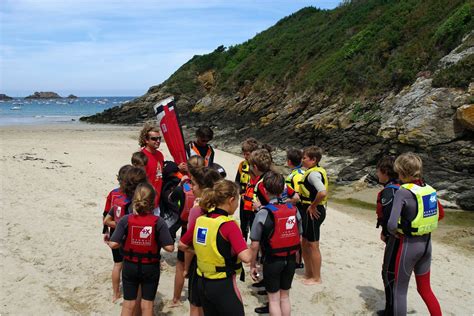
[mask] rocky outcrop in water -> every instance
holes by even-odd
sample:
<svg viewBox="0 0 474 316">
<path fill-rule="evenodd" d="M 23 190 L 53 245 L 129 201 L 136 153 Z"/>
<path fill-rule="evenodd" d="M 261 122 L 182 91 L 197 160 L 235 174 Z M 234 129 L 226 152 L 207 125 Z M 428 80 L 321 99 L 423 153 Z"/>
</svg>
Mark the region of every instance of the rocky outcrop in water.
<svg viewBox="0 0 474 316">
<path fill-rule="evenodd" d="M 0 100 L 3 101 L 8 101 L 13 100 L 13 98 L 9 96 L 8 96 L 5 94 L 0 94 Z"/>
<path fill-rule="evenodd" d="M 56 99 L 61 98 L 61 96 L 54 92 L 33 92 L 35 93 L 31 95 L 24 98 L 27 99 Z"/>
<path fill-rule="evenodd" d="M 67 99 L 77 99 L 78 97 L 72 94 L 71 94 L 67 96 Z"/>
</svg>

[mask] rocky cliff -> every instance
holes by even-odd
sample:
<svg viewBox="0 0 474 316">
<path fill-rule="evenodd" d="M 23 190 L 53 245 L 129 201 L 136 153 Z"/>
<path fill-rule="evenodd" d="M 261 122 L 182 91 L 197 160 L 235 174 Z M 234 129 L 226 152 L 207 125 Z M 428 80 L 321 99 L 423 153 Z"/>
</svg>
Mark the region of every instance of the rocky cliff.
<svg viewBox="0 0 474 316">
<path fill-rule="evenodd" d="M 238 143 L 250 135 L 279 147 L 319 145 L 331 156 L 349 157 L 339 162 L 337 182 L 353 181 L 374 173 L 374 164 L 383 155 L 414 151 L 421 155 L 425 163 L 425 179 L 439 190 L 441 197 L 465 209 L 474 210 L 474 108 L 473 85 L 474 35 L 472 31 L 472 4 L 448 2 L 437 23 L 429 26 L 416 38 L 399 39 L 398 47 L 392 47 L 388 56 L 378 52 L 386 44 L 364 42 L 367 36 L 385 42 L 379 36 L 395 36 L 369 21 L 379 14 L 386 23 L 393 8 L 385 8 L 389 13 L 380 13 L 381 5 L 378 1 L 360 1 L 333 11 L 304 10 L 281 21 L 274 27 L 238 47 L 236 52 L 220 47 L 211 54 L 193 58 L 164 83 L 150 88 L 147 94 L 121 106 L 82 120 L 104 123 L 137 123 L 153 117 L 152 104 L 165 97 L 174 94 L 181 117 L 185 124 L 192 126 L 204 123 L 214 125 L 227 143 Z M 340 26 L 344 42 L 334 44 L 342 48 L 322 58 L 320 51 L 309 49 L 304 58 L 290 55 L 290 63 L 301 63 L 294 74 L 288 69 L 282 80 L 271 77 L 282 61 L 276 57 L 284 50 L 274 43 L 280 27 L 286 31 L 299 22 L 317 18 L 337 28 L 343 16 L 352 21 L 357 14 L 366 16 L 366 24 L 361 28 L 361 19 L 354 23 L 358 26 Z M 243 49 L 247 51 L 259 41 L 265 44 L 265 57 L 275 62 L 258 72 L 253 72 L 253 60 L 261 56 L 250 54 L 229 72 L 229 67 Z M 420 48 L 424 55 L 420 57 L 412 56 L 413 49 L 428 33 L 433 38 L 425 45 L 432 45 L 432 49 Z M 410 14 L 425 14 L 430 11 L 430 0 L 421 7 L 413 1 Z M 453 23 L 464 33 L 464 37 L 453 39 Z M 440 38 L 452 40 L 451 46 L 443 46 L 436 42 Z M 400 53 L 405 50 L 404 59 L 413 58 L 405 64 L 400 64 Z M 347 82 L 328 82 L 328 76 L 334 76 Z M 329 66 L 333 67 L 321 77 L 316 77 Z M 368 79 L 370 74 L 379 76 L 380 80 Z M 342 78 L 330 71 L 342 72 Z M 315 67 L 316 60 L 323 58 L 322 62 Z M 282 43 L 291 40 L 284 36 Z M 263 77 L 262 72 L 269 72 Z"/>
</svg>

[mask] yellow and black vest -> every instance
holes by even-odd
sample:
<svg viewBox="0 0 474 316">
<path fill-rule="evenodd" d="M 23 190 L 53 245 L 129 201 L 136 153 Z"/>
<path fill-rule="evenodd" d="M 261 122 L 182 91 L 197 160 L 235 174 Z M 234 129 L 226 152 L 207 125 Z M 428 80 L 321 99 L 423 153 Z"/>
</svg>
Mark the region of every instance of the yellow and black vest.
<svg viewBox="0 0 474 316">
<path fill-rule="evenodd" d="M 299 193 L 300 182 L 302 181 L 304 175 L 304 171 L 299 167 L 295 167 L 297 168 L 292 169 L 291 173 L 286 177 L 285 182 L 288 186 L 296 192 Z"/>
<path fill-rule="evenodd" d="M 241 192 L 245 192 L 247 185 L 250 181 L 250 166 L 247 160 L 245 160 L 240 163 L 238 168 L 238 172 L 240 176 L 239 179 L 239 183 Z"/>
<path fill-rule="evenodd" d="M 315 199 L 318 192 L 315 187 L 310 184 L 308 177 L 311 172 L 319 172 L 321 175 L 323 183 L 327 192 L 328 192 L 328 180 L 326 171 L 323 167 L 315 166 L 305 171 L 302 179 L 300 182 L 300 190 L 299 194 L 301 199 L 301 204 L 311 204 Z M 327 205 L 327 196 L 317 205 Z"/>
<path fill-rule="evenodd" d="M 437 228 L 439 215 L 438 206 L 437 194 L 435 189 L 428 185 L 420 186 L 412 183 L 400 185 L 401 187 L 410 191 L 415 197 L 417 204 L 417 216 L 407 225 L 403 225 L 401 219 L 399 219 L 399 227 L 398 232 L 409 235 L 418 236 L 429 234 Z"/>
<path fill-rule="evenodd" d="M 218 251 L 217 240 L 220 226 L 225 223 L 234 220 L 227 215 L 219 216 L 215 218 L 210 217 L 209 214 L 198 217 L 196 221 L 193 237 L 193 245 L 197 259 L 197 273 L 198 275 L 207 279 L 223 279 L 231 276 L 240 273 L 242 269 L 241 261 L 236 256 L 231 258 L 226 258 Z"/>
</svg>

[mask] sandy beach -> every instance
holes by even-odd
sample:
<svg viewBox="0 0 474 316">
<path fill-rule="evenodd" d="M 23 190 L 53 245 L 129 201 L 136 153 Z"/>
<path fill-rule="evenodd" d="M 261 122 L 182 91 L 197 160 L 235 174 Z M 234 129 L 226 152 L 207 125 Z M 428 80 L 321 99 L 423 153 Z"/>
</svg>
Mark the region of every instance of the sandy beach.
<svg viewBox="0 0 474 316">
<path fill-rule="evenodd" d="M 121 308 L 120 302 L 111 304 L 111 280 L 112 258 L 110 249 L 103 242 L 101 233 L 103 208 L 107 193 L 117 186 L 116 173 L 121 166 L 130 162 L 131 154 L 138 149 L 137 137 L 140 127 L 74 124 L 44 126 L 14 126 L 0 127 L 1 213 L 0 247 L 1 255 L 0 265 L 1 269 L 0 315 L 119 315 Z M 379 239 L 379 232 L 374 226 L 374 220 L 344 210 L 344 204 L 333 204 L 330 199 L 326 220 L 322 227 L 321 248 L 323 259 L 322 273 L 323 285 L 307 286 L 302 284 L 301 269 L 296 275 L 290 295 L 293 315 L 371 315 L 384 306 L 384 295 L 380 271 L 382 262 L 383 244 Z M 460 248 L 435 238 L 433 243 L 432 286 L 445 315 L 472 315 L 474 311 L 473 252 L 471 248 Z M 188 315 L 188 304 L 183 291 L 183 307 L 167 308 L 172 296 L 175 254 L 162 254 L 165 260 L 155 305 L 155 315 Z M 251 289 L 251 280 L 247 276 L 246 283 L 239 283 L 247 315 L 254 315 L 254 309 L 266 300 Z M 408 309 L 410 314 L 425 315 L 429 312 L 417 293 L 413 277 L 408 294 Z M 215 160 L 224 166 L 232 180 L 241 157 L 217 150 Z M 161 148 L 167 160 L 171 158 L 164 143 Z M 472 245 L 472 227 L 467 229 L 467 237 Z"/>
</svg>

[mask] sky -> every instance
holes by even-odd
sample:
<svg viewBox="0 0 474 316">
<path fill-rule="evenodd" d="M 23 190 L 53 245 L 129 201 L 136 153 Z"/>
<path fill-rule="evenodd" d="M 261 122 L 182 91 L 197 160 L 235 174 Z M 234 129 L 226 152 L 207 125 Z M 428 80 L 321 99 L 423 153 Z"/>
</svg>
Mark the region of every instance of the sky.
<svg viewBox="0 0 474 316">
<path fill-rule="evenodd" d="M 163 82 L 183 64 L 195 55 L 210 53 L 220 45 L 228 46 L 242 43 L 275 24 L 278 20 L 307 6 L 329 9 L 335 8 L 340 1 L 280 0 L 237 0 L 231 1 L 211 0 L 0 0 L 0 92 L 15 97 L 27 96 L 36 91 L 53 91 L 65 96 L 72 94 L 79 96 L 138 96 L 146 93 L 149 87 Z"/>
</svg>

